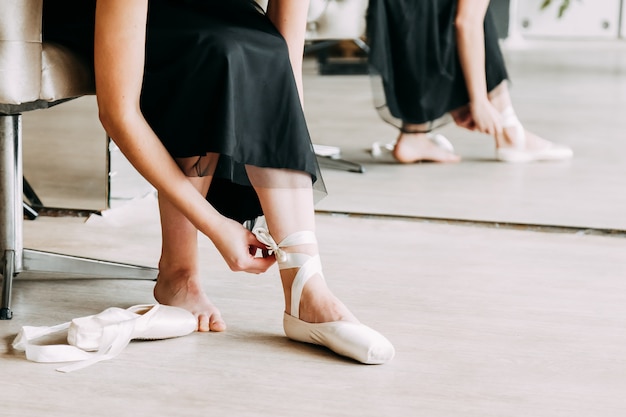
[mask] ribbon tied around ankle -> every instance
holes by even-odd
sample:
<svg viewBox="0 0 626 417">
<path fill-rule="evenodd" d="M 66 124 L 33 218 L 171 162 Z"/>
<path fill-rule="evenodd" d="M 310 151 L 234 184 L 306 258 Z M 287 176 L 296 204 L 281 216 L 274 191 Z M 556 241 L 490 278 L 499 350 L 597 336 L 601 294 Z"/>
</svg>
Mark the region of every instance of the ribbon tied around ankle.
<svg viewBox="0 0 626 417">
<path fill-rule="evenodd" d="M 265 245 L 270 252 L 270 254 L 274 254 L 278 262 L 282 263 L 286 262 L 287 258 L 287 254 L 275 241 L 266 228 L 262 227 L 254 227 L 253 232 L 259 242 Z"/>
<path fill-rule="evenodd" d="M 296 232 L 288 236 L 279 243 L 277 244 L 273 237 L 271 235 L 267 227 L 264 216 L 262 216 L 257 219 L 253 228 L 252 227 L 252 232 L 260 243 L 264 244 L 271 254 L 274 254 L 279 264 L 283 264 L 286 268 L 290 254 L 282 249 L 284 248 L 292 246 L 308 244 L 317 244 L 317 240 L 313 231 L 304 231 Z"/>
</svg>

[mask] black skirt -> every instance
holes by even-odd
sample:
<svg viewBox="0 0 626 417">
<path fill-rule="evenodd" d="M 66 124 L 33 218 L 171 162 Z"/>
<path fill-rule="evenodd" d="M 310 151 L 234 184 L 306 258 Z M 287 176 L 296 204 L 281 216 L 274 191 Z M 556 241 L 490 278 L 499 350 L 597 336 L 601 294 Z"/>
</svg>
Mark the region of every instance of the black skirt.
<svg viewBox="0 0 626 417">
<path fill-rule="evenodd" d="M 404 122 L 413 124 L 434 123 L 448 113 L 469 103 L 469 97 L 457 50 L 454 22 L 457 8 L 457 0 L 370 0 L 367 15 L 367 37 L 371 49 L 369 57 L 376 107 L 384 120 L 398 127 Z M 485 62 L 487 87 L 490 92 L 508 78 L 504 60 L 499 47 L 496 29 L 489 9 L 484 20 L 485 46 Z"/>
<path fill-rule="evenodd" d="M 146 34 L 146 54 L 141 103 L 142 113 L 173 158 L 201 157 L 210 152 L 221 154 L 208 197 L 209 201 L 223 214 L 239 221 L 244 221 L 262 214 L 259 202 L 246 173 L 245 165 L 303 171 L 309 174 L 319 195 L 325 195 L 325 190 L 310 138 L 292 70 L 285 40 L 253 0 L 150 0 Z M 44 40 L 62 43 L 93 63 L 93 31 L 95 0 L 45 0 L 44 5 Z"/>
</svg>

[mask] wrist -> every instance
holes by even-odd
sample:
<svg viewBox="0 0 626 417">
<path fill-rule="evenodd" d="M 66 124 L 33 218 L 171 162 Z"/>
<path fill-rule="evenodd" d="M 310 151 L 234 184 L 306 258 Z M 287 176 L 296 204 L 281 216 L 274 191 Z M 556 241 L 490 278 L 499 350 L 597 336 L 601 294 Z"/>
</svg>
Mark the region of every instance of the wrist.
<svg viewBox="0 0 626 417">
<path fill-rule="evenodd" d="M 482 106 L 486 105 L 490 103 L 489 99 L 485 94 L 484 96 L 480 96 L 473 98 L 470 99 L 470 104 L 469 102 L 470 107 Z"/>
</svg>

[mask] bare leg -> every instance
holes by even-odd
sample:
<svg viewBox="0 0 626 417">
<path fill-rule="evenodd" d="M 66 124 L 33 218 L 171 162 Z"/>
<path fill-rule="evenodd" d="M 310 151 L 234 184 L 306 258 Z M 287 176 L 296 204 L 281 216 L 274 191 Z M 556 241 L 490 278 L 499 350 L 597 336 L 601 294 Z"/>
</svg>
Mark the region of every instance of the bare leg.
<svg viewBox="0 0 626 417">
<path fill-rule="evenodd" d="M 198 237 L 198 230 L 167 200 L 159 196 L 159 203 L 162 233 L 162 251 L 159 263 L 159 273 L 154 290 L 155 299 L 160 303 L 185 308 L 198 316 L 198 331 L 224 331 L 226 327 L 218 309 L 213 305 L 203 290 L 199 274 L 197 241 Z M 194 176 L 189 179 L 201 194 L 206 195 L 213 176 Z M 197 169 L 196 165 L 191 165 L 188 169 L 182 168 L 190 175 L 202 175 L 210 172 L 205 169 L 201 172 L 189 171 Z"/>
<path fill-rule="evenodd" d="M 247 166 L 248 173 L 258 195 L 261 203 L 268 227 L 274 239 L 279 242 L 292 233 L 307 230 L 315 232 L 315 225 L 314 210 L 310 175 L 296 171 L 262 168 Z M 341 320 L 346 321 L 358 322 L 345 305 L 334 296 L 321 276 L 315 275 L 308 280 L 304 287 L 300 303 L 300 319 L 310 323 L 322 323 Z M 280 272 L 285 301 L 285 312 L 291 315 L 291 286 L 297 270 L 283 268 Z M 298 252 L 313 255 L 319 254 L 317 245 L 302 245 L 287 248 L 286 252 Z"/>
</svg>

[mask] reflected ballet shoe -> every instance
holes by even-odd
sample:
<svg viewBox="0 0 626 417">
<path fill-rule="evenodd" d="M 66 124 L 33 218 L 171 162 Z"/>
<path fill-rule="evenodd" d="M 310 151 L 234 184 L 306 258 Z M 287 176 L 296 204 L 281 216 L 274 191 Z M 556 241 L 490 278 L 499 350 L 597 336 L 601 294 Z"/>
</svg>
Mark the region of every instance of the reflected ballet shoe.
<svg viewBox="0 0 626 417">
<path fill-rule="evenodd" d="M 503 162 L 517 163 L 543 161 L 557 161 L 569 159 L 573 157 L 573 150 L 565 145 L 554 144 L 550 143 L 549 146 L 537 150 L 526 149 L 526 132 L 516 115 L 512 107 L 507 107 L 502 113 L 504 128 L 514 128 L 516 141 L 514 145 L 499 147 L 496 150 L 496 159 Z"/>
<path fill-rule="evenodd" d="M 49 327 L 23 326 L 13 343 L 14 350 L 25 351 L 27 359 L 36 362 L 77 362 L 57 369 L 61 372 L 69 372 L 87 367 L 92 364 L 115 357 L 126 347 L 131 340 L 154 340 L 178 337 L 187 335 L 197 330 L 197 320 L 193 314 L 179 307 L 157 304 L 153 305 L 138 305 L 126 309 L 111 307 L 98 314 L 74 319 L 69 322 Z M 35 339 L 61 332 L 66 330 L 68 345 L 39 345 L 32 343 Z"/>
<path fill-rule="evenodd" d="M 400 163 L 393 155 L 393 151 L 395 147 L 395 142 L 386 143 L 378 142 L 374 142 L 371 147 L 371 148 L 367 150 L 373 159 L 379 162 L 390 163 Z"/>
<path fill-rule="evenodd" d="M 338 354 L 365 364 L 382 364 L 391 360 L 395 354 L 395 350 L 392 344 L 382 335 L 364 324 L 346 321 L 338 321 L 322 323 L 308 323 L 299 318 L 300 301 L 303 289 L 308 279 L 315 275 L 323 276 L 319 255 L 312 256 L 301 253 L 288 253 L 283 250 L 285 247 L 317 243 L 315 235 L 312 231 L 303 231 L 292 234 L 277 245 L 269 233 L 264 222 L 257 222 L 253 228 L 253 232 L 259 241 L 275 254 L 280 269 L 299 268 L 291 288 L 291 314 L 284 313 L 283 323 L 284 331 L 287 337 L 295 341 L 323 346 Z"/>
<path fill-rule="evenodd" d="M 374 142 L 368 152 L 374 160 L 387 163 L 401 163 L 394 157 L 393 153 L 396 143 L 396 142 L 383 143 L 381 142 Z M 427 136 L 433 144 L 447 152 L 451 153 L 455 152 L 452 144 L 443 134 L 434 134 L 428 133 Z"/>
</svg>

